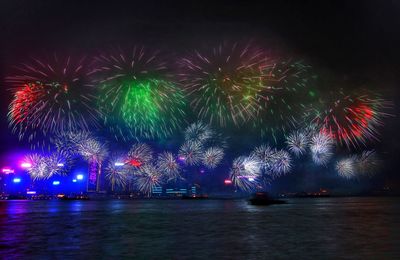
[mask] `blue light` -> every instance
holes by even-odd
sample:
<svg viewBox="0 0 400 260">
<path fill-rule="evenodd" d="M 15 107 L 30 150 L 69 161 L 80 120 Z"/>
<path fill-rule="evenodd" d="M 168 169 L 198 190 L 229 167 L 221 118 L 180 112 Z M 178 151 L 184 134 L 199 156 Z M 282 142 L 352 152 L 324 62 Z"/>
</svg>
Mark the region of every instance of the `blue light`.
<svg viewBox="0 0 400 260">
<path fill-rule="evenodd" d="M 74 183 L 78 181 L 75 179 L 73 179 L 72 182 L 74 182 Z"/>
<path fill-rule="evenodd" d="M 53 185 L 59 185 L 60 183 L 60 181 L 53 181 Z"/>
<path fill-rule="evenodd" d="M 19 178 L 14 178 L 13 181 L 15 183 L 20 183 L 21 181 L 21 179 Z"/>
<path fill-rule="evenodd" d="M 78 180 L 83 180 L 83 176 L 84 177 L 82 174 L 78 174 L 76 178 Z"/>
</svg>

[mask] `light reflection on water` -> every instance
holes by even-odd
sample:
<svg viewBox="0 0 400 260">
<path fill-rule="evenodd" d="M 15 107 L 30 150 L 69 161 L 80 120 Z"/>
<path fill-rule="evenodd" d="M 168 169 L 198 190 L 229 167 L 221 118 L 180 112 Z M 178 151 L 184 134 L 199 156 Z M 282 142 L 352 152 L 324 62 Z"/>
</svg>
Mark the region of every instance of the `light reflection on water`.
<svg viewBox="0 0 400 260">
<path fill-rule="evenodd" d="M 124 201 L 0 201 L 0 258 L 57 258 L 70 257 L 91 258 L 98 257 L 102 258 L 121 257 L 125 256 L 148 259 L 184 259 L 191 258 L 262 259 L 274 257 L 295 258 L 332 258 L 345 257 L 368 258 L 400 258 L 400 206 L 398 198 L 323 198 L 319 199 L 291 199 L 288 204 L 259 207 L 249 205 L 243 200 L 166 201 L 150 200 Z"/>
</svg>

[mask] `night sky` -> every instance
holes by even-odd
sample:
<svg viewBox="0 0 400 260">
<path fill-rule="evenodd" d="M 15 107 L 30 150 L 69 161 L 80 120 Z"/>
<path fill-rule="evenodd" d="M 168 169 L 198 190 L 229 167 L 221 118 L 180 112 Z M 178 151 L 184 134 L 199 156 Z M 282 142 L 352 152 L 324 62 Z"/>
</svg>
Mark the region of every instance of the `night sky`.
<svg viewBox="0 0 400 260">
<path fill-rule="evenodd" d="M 378 91 L 386 98 L 394 101 L 393 117 L 385 119 L 385 125 L 381 130 L 381 142 L 374 145 L 385 163 L 383 172 L 368 183 L 361 183 L 378 189 L 388 185 L 400 191 L 400 176 L 398 172 L 398 159 L 400 140 L 398 131 L 400 127 L 399 115 L 400 35 L 400 1 L 191 1 L 103 1 L 27 1 L 12 0 L 0 2 L 0 75 L 1 79 L 0 142 L 0 163 L 4 163 L 10 151 L 29 146 L 20 143 L 8 128 L 7 109 L 12 96 L 3 80 L 12 67 L 30 56 L 51 51 L 83 53 L 90 54 L 100 49 L 115 45 L 143 44 L 174 51 L 188 50 L 199 45 L 226 40 L 254 39 L 273 50 L 278 50 L 288 56 L 298 57 L 308 62 L 319 75 L 326 75 L 326 83 L 323 87 L 334 91 L 340 88 L 357 88 L 364 85 Z M 302 174 L 278 181 L 281 188 L 305 186 L 311 183 L 310 188 L 315 188 L 319 185 L 329 186 L 329 177 L 318 181 L 303 168 Z M 239 136 L 232 136 L 231 140 L 236 146 L 240 146 Z"/>
</svg>

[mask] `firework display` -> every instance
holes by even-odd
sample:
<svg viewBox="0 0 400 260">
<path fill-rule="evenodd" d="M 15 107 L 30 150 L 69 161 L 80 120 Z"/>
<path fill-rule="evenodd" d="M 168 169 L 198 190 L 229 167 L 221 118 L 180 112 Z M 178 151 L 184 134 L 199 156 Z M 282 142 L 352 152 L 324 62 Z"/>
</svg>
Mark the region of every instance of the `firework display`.
<svg viewBox="0 0 400 260">
<path fill-rule="evenodd" d="M 37 142 L 39 137 L 47 136 L 47 135 L 66 131 L 87 130 L 98 125 L 99 112 L 94 104 L 96 99 L 93 86 L 87 76 L 88 71 L 87 60 L 86 58 L 75 59 L 69 56 L 59 56 L 55 54 L 42 60 L 38 59 L 33 59 L 17 67 L 15 74 L 6 79 L 12 87 L 14 97 L 9 107 L 9 121 L 13 131 L 17 133 L 20 139 L 26 138 L 30 142 Z"/>
<path fill-rule="evenodd" d="M 185 113 L 185 102 L 183 93 L 172 80 L 168 72 L 167 63 L 158 52 L 149 51 L 142 47 L 137 46 L 128 51 L 119 49 L 109 53 L 100 55 L 95 58 L 96 69 L 91 74 L 95 83 L 100 89 L 100 108 L 104 115 L 104 121 L 110 128 L 117 138 L 125 140 L 131 138 L 146 138 L 150 139 L 167 137 L 179 128 Z"/>
<path fill-rule="evenodd" d="M 364 177 L 370 177 L 379 171 L 381 161 L 372 146 L 379 138 L 379 131 L 393 104 L 372 91 L 363 89 L 346 93 L 342 90 L 336 92 L 324 91 L 323 84 L 307 63 L 296 59 L 287 59 L 252 43 L 234 43 L 224 42 L 214 47 L 190 52 L 181 56 L 165 56 L 161 52 L 138 46 L 128 49 L 117 48 L 86 58 L 52 55 L 42 59 L 29 59 L 17 68 L 6 80 L 12 92 L 8 115 L 10 128 L 20 139 L 31 144 L 32 153 L 25 158 L 31 167 L 25 169 L 33 181 L 46 180 L 71 173 L 73 161 L 80 160 L 89 163 L 88 176 L 92 191 L 101 191 L 102 169 L 112 191 L 136 191 L 149 195 L 161 185 L 199 184 L 208 175 L 223 175 L 238 190 L 250 192 L 260 188 L 280 177 L 299 170 L 297 163 L 324 170 L 334 169 L 339 177 L 357 181 Z M 127 151 L 116 156 L 108 151 L 121 147 Z M 249 149 L 244 153 L 238 153 L 238 148 Z M 49 149 L 44 152 L 45 144 Z"/>
</svg>

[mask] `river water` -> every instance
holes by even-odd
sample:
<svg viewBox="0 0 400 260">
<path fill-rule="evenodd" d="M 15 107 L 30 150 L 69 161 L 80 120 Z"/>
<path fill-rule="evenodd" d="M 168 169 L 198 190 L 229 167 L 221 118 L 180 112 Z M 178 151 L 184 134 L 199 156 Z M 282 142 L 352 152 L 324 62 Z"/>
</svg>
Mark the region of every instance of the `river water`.
<svg viewBox="0 0 400 260">
<path fill-rule="evenodd" d="M 290 199 L 288 204 L 264 207 L 250 205 L 244 200 L 207 200 L 197 201 L 173 200 L 47 201 L 0 201 L 0 255 L 2 259 L 52 259 L 56 258 L 117 259 L 125 258 L 142 259 L 266 259 L 277 258 L 306 259 L 330 259 L 345 258 L 400 259 L 400 198 L 366 197 L 358 198 L 336 198 Z"/>
</svg>

